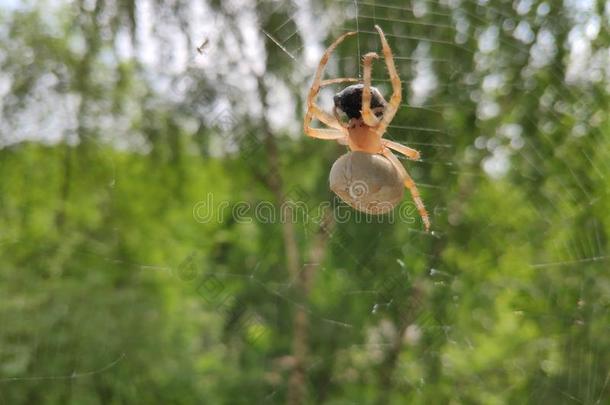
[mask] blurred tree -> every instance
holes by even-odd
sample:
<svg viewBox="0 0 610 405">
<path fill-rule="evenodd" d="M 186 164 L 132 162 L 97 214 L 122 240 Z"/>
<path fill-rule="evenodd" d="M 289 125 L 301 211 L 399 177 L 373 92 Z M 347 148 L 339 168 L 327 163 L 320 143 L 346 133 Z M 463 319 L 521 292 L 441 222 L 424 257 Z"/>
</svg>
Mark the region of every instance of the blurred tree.
<svg viewBox="0 0 610 405">
<path fill-rule="evenodd" d="M 609 217 L 608 63 L 608 2 L 483 1 L 281 2 L 113 1 L 45 2 L 0 7 L 0 258 L 0 403 L 327 403 L 432 404 L 455 403 L 605 403 L 610 401 L 610 279 L 607 273 Z M 369 221 L 338 204 L 328 189 L 328 170 L 344 149 L 332 143 L 308 139 L 300 132 L 304 98 L 322 50 L 344 30 L 360 31 L 336 51 L 327 70 L 332 78 L 359 75 L 361 55 L 380 46 L 372 27 L 377 23 L 386 31 L 404 84 L 403 105 L 386 136 L 422 150 L 423 162 L 405 162 L 421 189 L 432 218 L 434 234 L 424 234 L 408 197 L 396 210 L 405 216 Z M 377 62 L 373 80 L 384 94 L 389 92 L 387 73 Z M 281 214 L 298 216 L 298 221 L 281 221 Z M 321 94 L 323 105 L 329 105 L 332 92 Z"/>
</svg>

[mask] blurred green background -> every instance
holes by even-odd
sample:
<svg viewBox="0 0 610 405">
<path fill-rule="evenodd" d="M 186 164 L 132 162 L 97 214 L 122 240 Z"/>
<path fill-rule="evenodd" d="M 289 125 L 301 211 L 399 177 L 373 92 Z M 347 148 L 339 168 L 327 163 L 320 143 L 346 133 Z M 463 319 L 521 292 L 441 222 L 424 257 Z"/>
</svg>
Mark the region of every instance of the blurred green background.
<svg viewBox="0 0 610 405">
<path fill-rule="evenodd" d="M 58 0 L 28 1 L 8 0 L 0 8 L 0 404 L 610 404 L 610 195 L 610 94 L 610 3 L 602 1 L 381 0 L 354 1 Z M 368 221 L 342 206 L 328 189 L 328 170 L 346 147 L 303 136 L 304 100 L 323 50 L 343 31 L 359 31 L 332 55 L 327 78 L 361 74 L 360 56 L 381 47 L 372 26 L 378 23 L 387 34 L 403 83 L 403 103 L 386 136 L 422 151 L 422 162 L 403 161 L 418 185 L 431 215 L 433 234 L 426 234 L 407 194 L 397 212 L 405 215 Z M 374 83 L 387 97 L 390 93 L 387 73 L 380 60 L 374 66 Z M 282 219 L 282 207 L 301 204 L 295 221 Z M 322 92 L 320 102 L 328 108 L 338 87 Z"/>
</svg>

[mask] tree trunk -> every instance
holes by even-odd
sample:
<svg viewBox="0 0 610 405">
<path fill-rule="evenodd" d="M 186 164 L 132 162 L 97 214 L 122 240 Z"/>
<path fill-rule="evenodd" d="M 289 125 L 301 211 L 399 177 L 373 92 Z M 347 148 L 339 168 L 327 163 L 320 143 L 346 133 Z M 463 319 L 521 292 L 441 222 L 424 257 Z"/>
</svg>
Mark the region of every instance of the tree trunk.
<svg viewBox="0 0 610 405">
<path fill-rule="evenodd" d="M 333 225 L 332 216 L 326 215 L 322 221 L 309 253 L 309 262 L 302 266 L 294 225 L 291 220 L 281 220 L 282 233 L 286 256 L 287 273 L 291 280 L 295 280 L 295 292 L 297 305 L 294 313 L 292 349 L 293 366 L 289 377 L 287 402 L 291 405 L 298 405 L 304 403 L 307 396 L 306 374 L 307 366 L 309 323 L 309 313 L 307 309 L 307 302 L 316 268 L 322 260 L 326 251 L 326 245 Z M 265 146 L 269 161 L 269 174 L 265 180 L 282 212 L 279 218 L 292 219 L 292 207 L 287 201 L 280 172 L 279 155 L 274 135 L 265 116 L 263 114 L 262 126 L 265 137 Z M 263 111 L 267 110 L 267 92 L 261 76 L 257 80 L 260 99 Z"/>
</svg>

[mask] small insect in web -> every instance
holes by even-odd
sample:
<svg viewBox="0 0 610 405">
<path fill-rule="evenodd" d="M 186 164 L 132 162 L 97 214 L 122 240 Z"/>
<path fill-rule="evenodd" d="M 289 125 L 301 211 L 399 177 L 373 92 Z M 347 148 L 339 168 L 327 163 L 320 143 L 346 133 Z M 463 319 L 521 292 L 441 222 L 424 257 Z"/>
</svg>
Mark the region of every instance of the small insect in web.
<svg viewBox="0 0 610 405">
<path fill-rule="evenodd" d="M 209 38 L 205 38 L 203 42 L 200 46 L 196 48 L 199 54 L 203 55 L 205 50 L 208 46 L 210 41 L 209 42 Z"/>
<path fill-rule="evenodd" d="M 426 231 L 430 231 L 430 220 L 416 185 L 404 167 L 391 150 L 398 152 L 415 161 L 420 160 L 420 153 L 416 150 L 395 142 L 382 138 L 400 106 L 402 95 L 401 81 L 395 66 L 392 52 L 381 28 L 375 24 L 381 42 L 384 59 L 391 79 L 392 93 L 389 102 L 385 100 L 379 90 L 371 86 L 372 61 L 380 57 L 374 52 L 366 53 L 363 58 L 363 80 L 351 78 L 322 79 L 325 68 L 332 53 L 338 45 L 348 37 L 358 34 L 351 31 L 342 35 L 326 49 L 320 61 L 307 98 L 307 109 L 304 120 L 304 132 L 310 137 L 327 140 L 334 140 L 349 147 L 350 152 L 340 157 L 333 165 L 329 178 L 331 189 L 343 200 L 357 210 L 376 215 L 389 212 L 401 201 L 405 187 L 408 188 L 424 224 Z M 346 82 L 356 83 L 345 88 L 334 96 L 333 114 L 324 111 L 316 103 L 316 98 L 321 88 L 329 85 Z M 331 128 L 315 128 L 310 125 L 314 118 Z"/>
</svg>

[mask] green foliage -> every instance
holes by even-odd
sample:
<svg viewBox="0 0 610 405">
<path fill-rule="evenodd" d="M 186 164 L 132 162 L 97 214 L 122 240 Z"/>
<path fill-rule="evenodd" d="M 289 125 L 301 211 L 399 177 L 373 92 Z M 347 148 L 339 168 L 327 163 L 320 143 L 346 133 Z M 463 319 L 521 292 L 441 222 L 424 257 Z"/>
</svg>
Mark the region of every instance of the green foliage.
<svg viewBox="0 0 610 405">
<path fill-rule="evenodd" d="M 259 2 L 235 8 L 226 2 L 206 2 L 206 23 L 223 35 L 181 69 L 172 68 L 172 44 L 200 41 L 191 34 L 201 25 L 190 13 L 190 2 L 158 1 L 148 4 L 156 18 L 149 40 L 157 44 L 156 64 L 149 62 L 145 41 L 138 39 L 140 1 L 29 4 L 0 14 L 0 404 L 239 404 L 288 402 L 298 359 L 296 318 L 305 316 L 304 403 L 453 404 L 600 404 L 610 402 L 610 278 L 608 274 L 610 218 L 610 126 L 607 70 L 570 80 L 570 39 L 597 17 L 601 26 L 584 61 L 592 65 L 609 48 L 608 23 L 599 8 L 584 14 L 549 2 L 412 2 L 326 2 L 306 11 L 288 2 Z M 326 45 L 344 30 L 360 29 L 359 37 L 343 44 L 328 67 L 329 77 L 357 76 L 360 53 L 380 49 L 373 24 L 379 23 L 387 33 L 404 86 L 403 104 L 386 136 L 421 150 L 423 162 L 402 161 L 420 187 L 435 233 L 426 235 L 407 195 L 396 212 L 411 212 L 410 218 L 358 219 L 328 191 L 328 171 L 345 148 L 269 124 L 271 115 L 284 115 L 300 129 L 305 97 L 313 72 L 302 49 L 319 39 Z M 413 84 L 424 60 L 438 84 L 418 105 Z M 277 207 L 285 200 L 303 202 L 308 211 L 287 227 Z M 545 64 L 531 61 L 544 53 L 535 41 L 548 31 L 556 45 Z M 372 78 L 385 95 L 391 90 L 379 60 Z M 320 224 L 325 203 L 336 213 L 333 225 Z M 526 23 L 535 39 L 519 40 L 515 27 Z M 303 26 L 303 15 L 309 12 L 316 26 Z M 290 271 L 293 255 L 297 255 L 297 272 Z M 497 38 L 484 47 L 485 34 Z M 251 57 L 258 44 L 264 52 Z"/>
</svg>

